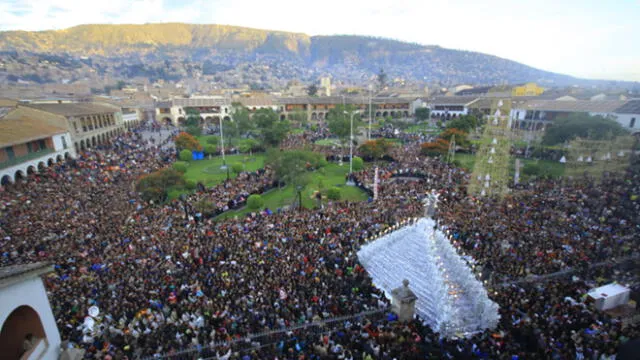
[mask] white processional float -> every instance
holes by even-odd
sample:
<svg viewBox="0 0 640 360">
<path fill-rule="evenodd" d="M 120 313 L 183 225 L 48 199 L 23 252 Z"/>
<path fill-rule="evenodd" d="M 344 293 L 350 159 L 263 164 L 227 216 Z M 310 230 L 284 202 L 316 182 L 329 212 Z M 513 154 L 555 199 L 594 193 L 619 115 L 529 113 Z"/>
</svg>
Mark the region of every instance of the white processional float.
<svg viewBox="0 0 640 360">
<path fill-rule="evenodd" d="M 482 330 L 495 328 L 499 320 L 498 305 L 489 299 L 487 292 L 481 281 L 476 278 L 469 265 L 457 252 L 445 233 L 437 229 L 434 220 L 429 217 L 425 217 L 397 230 L 387 234 L 362 247 L 358 254 L 359 260 L 372 277 L 374 285 L 383 290 L 389 299 L 392 290 L 400 285 L 404 279 L 408 279 L 411 285 L 411 290 L 417 295 L 416 315 L 435 331 L 440 333 L 442 337 L 469 336 Z M 437 206 L 429 200 L 424 203 L 427 215 Z"/>
</svg>

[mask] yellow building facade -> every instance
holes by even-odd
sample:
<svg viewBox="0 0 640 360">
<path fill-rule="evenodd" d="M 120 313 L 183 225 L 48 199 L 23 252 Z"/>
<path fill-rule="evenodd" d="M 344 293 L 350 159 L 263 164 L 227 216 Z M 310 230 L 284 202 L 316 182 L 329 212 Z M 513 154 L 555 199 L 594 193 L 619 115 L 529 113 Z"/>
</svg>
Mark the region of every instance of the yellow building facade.
<svg viewBox="0 0 640 360">
<path fill-rule="evenodd" d="M 519 96 L 537 96 L 541 95 L 544 91 L 544 88 L 540 87 L 535 83 L 526 83 L 526 84 L 519 86 L 514 87 L 512 90 L 512 96 L 516 97 Z"/>
</svg>

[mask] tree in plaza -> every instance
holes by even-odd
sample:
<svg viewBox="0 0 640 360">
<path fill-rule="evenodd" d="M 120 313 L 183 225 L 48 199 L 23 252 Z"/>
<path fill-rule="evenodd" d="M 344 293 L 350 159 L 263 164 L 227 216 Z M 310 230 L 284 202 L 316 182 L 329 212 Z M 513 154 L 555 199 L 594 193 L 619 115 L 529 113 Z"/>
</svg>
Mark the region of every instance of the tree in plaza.
<svg viewBox="0 0 640 360">
<path fill-rule="evenodd" d="M 264 108 L 256 111 L 253 117 L 253 120 L 260 134 L 260 138 L 265 146 L 278 146 L 286 136 L 290 129 L 290 123 L 286 120 L 281 120 L 276 112 L 268 108 Z"/>
<path fill-rule="evenodd" d="M 227 121 L 223 120 L 222 123 L 224 138 L 225 142 L 225 146 L 233 147 L 236 145 L 236 141 L 240 135 L 240 134 L 237 122 L 228 120 Z"/>
<path fill-rule="evenodd" d="M 434 141 L 421 144 L 421 153 L 428 156 L 436 156 L 443 155 L 447 153 L 449 149 L 449 143 L 446 139 L 439 138 Z"/>
<path fill-rule="evenodd" d="M 322 154 L 306 151 L 299 150 L 287 151 L 281 151 L 272 149 L 267 152 L 266 165 L 273 169 L 278 180 L 288 185 L 292 185 L 295 187 L 305 187 L 311 180 L 309 170 L 316 169 L 326 165 L 326 160 Z"/>
<path fill-rule="evenodd" d="M 354 115 L 353 122 L 353 129 L 356 130 L 360 123 L 360 115 L 355 113 L 355 108 L 351 105 L 345 105 L 339 104 L 329 111 L 327 117 L 327 125 L 332 134 L 339 138 L 343 146 L 347 143 L 351 133 L 351 116 Z"/>
<path fill-rule="evenodd" d="M 379 159 L 386 155 L 391 149 L 393 145 L 390 142 L 383 138 L 380 139 L 370 140 L 361 145 L 359 148 L 360 153 L 366 158 L 370 159 L 375 160 Z"/>
<path fill-rule="evenodd" d="M 554 145 L 561 144 L 574 139 L 578 137 L 583 138 L 588 138 L 592 140 L 609 140 L 616 136 L 625 134 L 626 132 L 622 126 L 614 120 L 599 115 L 593 116 L 586 113 L 575 113 L 565 117 L 555 119 L 553 125 L 547 128 L 541 142 L 545 145 Z"/>
<path fill-rule="evenodd" d="M 430 114 L 430 109 L 426 107 L 422 107 L 415 110 L 415 116 L 418 121 L 422 121 L 429 120 Z"/>
<path fill-rule="evenodd" d="M 318 92 L 318 86 L 315 84 L 311 84 L 311 85 L 307 87 L 307 94 L 310 96 L 316 96 Z"/>
<path fill-rule="evenodd" d="M 168 190 L 172 187 L 180 186 L 184 185 L 184 180 L 182 175 L 183 174 L 172 168 L 166 168 L 143 176 L 139 178 L 136 184 L 136 189 L 141 195 L 143 199 L 147 201 L 161 202 L 167 199 Z"/>
<path fill-rule="evenodd" d="M 187 115 L 185 123 L 186 128 L 187 127 L 199 127 L 200 125 L 200 114 L 198 110 L 190 108 L 186 110 L 186 115 Z"/>
<path fill-rule="evenodd" d="M 308 116 L 306 112 L 304 111 L 295 111 L 290 113 L 289 114 L 289 119 L 293 122 L 298 124 L 302 127 L 305 127 L 308 123 Z"/>
<path fill-rule="evenodd" d="M 440 133 L 438 137 L 447 141 L 450 142 L 453 137 L 457 146 L 465 147 L 469 145 L 468 134 L 467 132 L 456 128 L 451 128 L 447 127 L 442 133 Z"/>
<path fill-rule="evenodd" d="M 448 122 L 447 123 L 446 128 L 451 129 L 453 128 L 469 133 L 475 130 L 478 125 L 478 119 L 473 115 L 463 115 L 459 117 Z M 457 143 L 457 136 L 456 141 Z"/>
<path fill-rule="evenodd" d="M 201 151 L 202 147 L 197 139 L 193 136 L 185 132 L 182 132 L 176 136 L 174 140 L 175 145 L 178 150 L 182 150 L 185 149 L 193 151 Z"/>
<path fill-rule="evenodd" d="M 252 135 L 255 128 L 255 123 L 251 120 L 249 110 L 240 103 L 238 102 L 232 103 L 232 108 L 233 120 L 236 126 L 239 136 L 247 136 Z M 226 134 L 226 128 L 225 131 Z"/>
<path fill-rule="evenodd" d="M 241 153 L 250 153 L 250 152 L 259 150 L 261 145 L 260 144 L 257 140 L 250 138 L 246 139 L 243 139 L 239 141 L 238 148 L 239 149 Z"/>
</svg>

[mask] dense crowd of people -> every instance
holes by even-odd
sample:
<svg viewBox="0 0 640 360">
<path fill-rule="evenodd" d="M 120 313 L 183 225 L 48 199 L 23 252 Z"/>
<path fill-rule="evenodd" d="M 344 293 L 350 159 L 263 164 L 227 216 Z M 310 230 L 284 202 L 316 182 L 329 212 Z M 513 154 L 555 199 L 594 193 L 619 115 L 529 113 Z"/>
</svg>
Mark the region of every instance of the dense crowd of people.
<svg viewBox="0 0 640 360">
<path fill-rule="evenodd" d="M 638 209 L 639 173 L 636 165 L 624 180 L 612 180 L 604 184 L 564 184 L 550 180 L 512 193 L 505 200 L 475 199 L 465 193 L 466 171 L 419 154 L 419 147 L 411 143 L 392 150 L 393 162 L 379 162 L 380 187 L 378 200 L 359 203 L 331 202 L 321 209 L 252 214 L 244 218 L 219 221 L 189 216 L 180 200 L 155 205 L 142 201 L 132 186 L 139 176 L 169 165 L 176 155 L 161 137 L 152 143 L 136 133 L 127 133 L 108 146 L 81 153 L 77 159 L 60 164 L 3 189 L 0 193 L 0 266 L 48 260 L 55 265 L 55 272 L 44 278 L 62 339 L 86 350 L 85 358 L 132 358 L 167 355 L 174 358 L 263 359 L 383 359 L 466 358 L 516 359 L 614 359 L 619 345 L 640 336 L 640 330 L 585 304 L 585 294 L 591 287 L 612 279 L 637 282 L 637 268 L 587 267 L 589 263 L 638 254 Z M 443 201 L 436 219 L 453 234 L 454 238 L 493 278 L 491 298 L 500 305 L 501 321 L 499 327 L 467 338 L 443 339 L 419 321 L 400 323 L 387 311 L 389 303 L 359 263 L 356 253 L 361 244 L 402 220 L 423 214 L 422 199 L 431 188 L 439 192 Z M 245 174 L 209 189 L 202 189 L 185 200 L 191 206 L 202 198 L 212 201 L 219 212 L 238 206 L 250 193 L 260 192 L 273 183 L 273 176 L 268 169 Z M 527 283 L 514 282 L 526 276 L 548 274 L 571 267 L 581 269 L 574 277 Z M 353 175 L 361 186 L 371 188 L 375 171 L 369 168 Z M 101 309 L 93 327 L 84 323 L 91 306 Z M 347 320 L 331 322 L 332 326 L 310 326 L 342 316 Z M 265 332 L 278 333 L 271 337 L 250 337 Z M 367 311 L 373 316 L 352 316 Z M 296 147 L 295 139 L 286 146 Z"/>
</svg>

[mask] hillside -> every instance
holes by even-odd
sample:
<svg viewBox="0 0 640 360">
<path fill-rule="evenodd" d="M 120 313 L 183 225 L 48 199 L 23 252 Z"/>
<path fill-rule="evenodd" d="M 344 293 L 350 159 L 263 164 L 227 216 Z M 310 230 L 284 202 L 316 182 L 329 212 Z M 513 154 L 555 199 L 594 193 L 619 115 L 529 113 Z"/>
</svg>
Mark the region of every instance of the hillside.
<svg viewBox="0 0 640 360">
<path fill-rule="evenodd" d="M 11 54 L 17 59 L 24 54 L 34 55 L 41 58 L 42 54 L 68 57 L 65 63 L 77 61 L 78 57 L 97 59 L 91 64 L 85 64 L 94 70 L 118 77 L 137 76 L 153 76 L 161 78 L 175 69 L 174 63 L 191 62 L 191 67 L 196 70 L 204 66 L 215 69 L 214 73 L 233 70 L 245 63 L 269 66 L 274 72 L 303 80 L 311 79 L 319 74 L 328 73 L 339 79 L 357 80 L 369 78 L 382 67 L 392 77 L 416 80 L 437 81 L 451 83 L 478 83 L 487 84 L 535 81 L 546 84 L 565 85 L 583 82 L 568 76 L 538 70 L 516 62 L 480 53 L 446 49 L 436 46 L 427 46 L 391 40 L 359 36 L 309 36 L 305 34 L 263 30 L 231 26 L 167 23 L 136 25 L 82 25 L 67 29 L 35 32 L 19 31 L 0 32 L 0 52 Z M 170 79 L 192 76 L 192 71 L 182 68 L 172 73 Z M 100 65 L 100 59 L 115 59 L 119 66 L 113 69 L 107 64 Z M 11 74 L 19 77 L 32 74 Z M 164 61 L 166 66 L 155 64 Z"/>
</svg>

